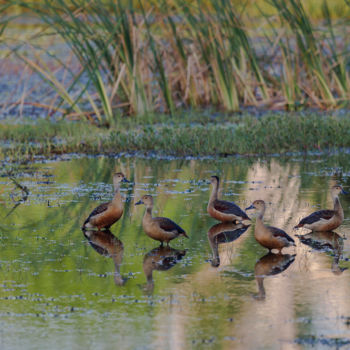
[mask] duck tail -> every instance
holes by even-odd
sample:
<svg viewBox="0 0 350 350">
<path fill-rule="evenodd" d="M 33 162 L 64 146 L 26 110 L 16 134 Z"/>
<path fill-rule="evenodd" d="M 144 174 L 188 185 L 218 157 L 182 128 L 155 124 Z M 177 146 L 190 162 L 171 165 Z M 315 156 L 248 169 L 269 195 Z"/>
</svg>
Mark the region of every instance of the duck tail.
<svg viewBox="0 0 350 350">
<path fill-rule="evenodd" d="M 186 233 L 185 231 L 180 234 L 189 239 L 189 237 Z"/>
<path fill-rule="evenodd" d="M 88 223 L 88 219 L 86 219 L 83 224 L 81 228 L 82 230 L 86 230 L 86 224 Z"/>
<path fill-rule="evenodd" d="M 247 220 L 251 221 L 251 220 L 246 213 L 243 214 L 246 214 L 242 216 L 242 221 Z"/>
<path fill-rule="evenodd" d="M 90 229 L 93 227 L 89 222 L 90 220 L 90 218 L 87 218 L 84 222 L 81 228 L 83 231 Z"/>
<path fill-rule="evenodd" d="M 294 229 L 297 229 L 303 227 L 304 225 L 299 223 L 298 225 L 294 226 L 293 230 Z"/>
</svg>

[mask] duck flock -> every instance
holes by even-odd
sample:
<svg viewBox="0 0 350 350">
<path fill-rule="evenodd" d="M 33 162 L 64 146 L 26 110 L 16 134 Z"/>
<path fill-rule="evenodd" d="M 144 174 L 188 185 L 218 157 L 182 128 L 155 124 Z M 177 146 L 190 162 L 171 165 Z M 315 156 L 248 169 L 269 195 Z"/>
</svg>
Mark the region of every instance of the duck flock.
<svg viewBox="0 0 350 350">
<path fill-rule="evenodd" d="M 254 235 L 258 243 L 269 250 L 277 250 L 279 254 L 266 255 L 265 260 L 285 260 L 281 255 L 282 249 L 295 245 L 294 239 L 281 229 L 271 226 L 265 225 L 263 221 L 266 205 L 264 201 L 260 199 L 255 200 L 250 206 L 243 210 L 235 203 L 219 199 L 218 195 L 220 181 L 218 176 L 212 176 L 210 180 L 212 188 L 207 208 L 208 214 L 222 224 L 214 225 L 208 233 L 209 242 L 211 243 L 214 255 L 212 265 L 218 267 L 219 261 L 217 247 L 219 237 L 218 232 L 233 231 L 235 239 L 245 232 L 251 220 L 245 211 L 256 210 L 258 214 L 256 220 Z M 107 247 L 107 255 L 114 256 L 109 250 L 120 249 L 121 243 L 115 244 L 114 240 L 118 239 L 111 234 L 109 230 L 111 226 L 119 220 L 123 214 L 123 203 L 120 191 L 120 184 L 128 181 L 123 173 L 118 172 L 113 175 L 114 195 L 112 201 L 101 204 L 94 209 L 83 223 L 82 230 L 92 246 L 99 252 L 99 247 Z M 151 257 L 158 254 L 160 258 L 171 254 L 173 249 L 169 247 L 169 241 L 181 236 L 189 238 L 185 230 L 169 218 L 163 217 L 153 217 L 152 212 L 154 201 L 152 195 L 144 195 L 135 205 L 145 205 L 146 209 L 142 221 L 143 230 L 149 237 L 160 242 L 161 246 L 155 249 Z M 331 194 L 334 205 L 333 210 L 322 210 L 314 212 L 301 220 L 294 228 L 306 228 L 319 233 L 329 233 L 341 225 L 344 219 L 344 213 L 339 198 L 339 194 L 347 194 L 340 185 L 336 185 L 331 188 Z M 116 284 L 123 284 L 119 272 L 119 265 L 116 261 Z M 103 243 L 98 245 L 96 231 L 105 233 L 99 236 Z M 163 265 L 164 269 L 171 267 L 172 263 Z M 211 237 L 216 237 L 216 242 L 212 241 Z M 147 256 L 144 263 L 144 269 L 147 277 L 145 264 Z M 230 229 L 234 223 L 235 230 Z M 175 260 L 179 257 L 175 253 Z M 162 246 L 166 242 L 166 248 Z M 181 252 L 176 250 L 182 256 Z"/>
</svg>

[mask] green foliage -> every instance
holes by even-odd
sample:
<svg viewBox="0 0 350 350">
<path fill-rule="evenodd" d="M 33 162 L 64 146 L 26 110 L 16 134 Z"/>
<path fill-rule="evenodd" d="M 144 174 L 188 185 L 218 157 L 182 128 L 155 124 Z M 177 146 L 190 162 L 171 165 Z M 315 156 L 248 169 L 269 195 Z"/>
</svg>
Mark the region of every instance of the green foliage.
<svg viewBox="0 0 350 350">
<path fill-rule="evenodd" d="M 344 21 L 337 23 L 333 16 L 339 10 L 334 4 L 324 0 L 318 11 L 321 21 L 316 25 L 313 21 L 313 3 L 296 0 L 271 0 L 245 6 L 233 0 L 165 0 L 158 2 L 107 0 L 102 3 L 98 0 L 53 1 L 49 0 L 35 1 L 9 0 L 1 12 L 7 13 L 11 4 L 24 10 L 46 25 L 41 35 L 58 35 L 69 47 L 75 58 L 75 66 L 52 54 L 53 60 L 70 75 L 65 84 L 60 82 L 46 63 L 37 55 L 24 55 L 18 44 L 14 51 L 30 68 L 37 71 L 52 87 L 60 97 L 55 110 L 64 110 L 63 116 L 88 120 L 99 125 L 110 125 L 117 122 L 121 114 L 141 115 L 156 112 L 174 114 L 178 107 L 202 108 L 208 106 L 215 106 L 227 111 L 237 111 L 243 105 L 294 110 L 311 106 L 323 109 L 330 109 L 347 105 L 350 99 L 349 52 L 345 49 L 349 44 L 349 39 L 341 30 L 347 23 L 345 17 L 350 9 L 343 3 Z M 0 30 L 5 32 L 7 21 L 2 20 Z"/>
<path fill-rule="evenodd" d="M 240 117 L 224 115 L 213 120 L 209 118 L 206 123 L 198 122 L 202 116 L 193 114 L 186 118 L 176 116 L 169 122 L 159 123 L 158 118 L 138 119 L 136 124 L 133 118 L 122 120 L 115 126 L 109 129 L 103 129 L 81 122 L 69 122 L 51 123 L 44 120 L 38 124 L 13 125 L 3 124 L 0 129 L 0 138 L 7 142 L 1 149 L 2 157 L 9 156 L 15 159 L 41 154 L 45 155 L 67 153 L 66 152 L 115 154 L 121 152 L 150 152 L 165 155 L 188 156 L 247 154 L 261 154 L 282 153 L 296 151 L 323 150 L 342 147 L 350 147 L 350 123 L 349 118 L 334 117 L 329 115 L 321 116 L 314 114 L 269 114 L 259 118 L 249 115 L 245 115 Z"/>
</svg>

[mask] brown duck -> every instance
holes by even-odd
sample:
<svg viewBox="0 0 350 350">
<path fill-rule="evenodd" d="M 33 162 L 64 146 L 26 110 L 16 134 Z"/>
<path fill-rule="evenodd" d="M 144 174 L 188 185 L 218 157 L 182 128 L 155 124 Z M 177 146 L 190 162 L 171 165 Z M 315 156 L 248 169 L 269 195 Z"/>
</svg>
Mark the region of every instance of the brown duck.
<svg viewBox="0 0 350 350">
<path fill-rule="evenodd" d="M 185 231 L 181 227 L 171 220 L 167 218 L 163 217 L 152 217 L 153 199 L 151 195 L 144 195 L 140 201 L 139 200 L 135 205 L 145 204 L 146 208 L 144 216 L 142 222 L 143 228 L 147 235 L 152 239 L 160 241 L 161 243 L 166 242 L 167 246 L 171 240 L 180 236 L 188 237 Z"/>
<path fill-rule="evenodd" d="M 323 210 L 317 211 L 302 219 L 295 227 L 296 228 L 304 227 L 313 231 L 331 231 L 335 229 L 341 225 L 344 219 L 344 213 L 340 201 L 338 197 L 340 193 L 347 194 L 340 185 L 336 185 L 331 188 L 331 193 L 334 205 L 333 210 Z"/>
<path fill-rule="evenodd" d="M 146 290 L 150 291 L 154 289 L 153 272 L 154 270 L 159 271 L 165 271 L 171 268 L 186 255 L 186 250 L 179 250 L 172 248 L 168 246 L 163 248 L 162 246 L 153 249 L 146 254 L 144 258 L 143 265 L 143 270 L 147 279 L 147 283 Z"/>
<path fill-rule="evenodd" d="M 278 228 L 264 225 L 263 221 L 263 217 L 265 212 L 266 206 L 264 200 L 255 200 L 250 207 L 246 208 L 246 210 L 254 209 L 258 210 L 259 214 L 256 221 L 254 234 L 257 241 L 259 243 L 264 247 L 270 250 L 276 249 L 280 252 L 284 247 L 295 246 L 294 240 L 284 231 Z"/>
<path fill-rule="evenodd" d="M 122 286 L 125 282 L 120 273 L 120 267 L 122 263 L 124 250 L 123 243 L 108 230 L 98 231 L 89 229 L 91 230 L 84 230 L 83 232 L 89 243 L 94 250 L 101 255 L 106 256 L 112 258 L 115 266 L 114 280 L 116 285 Z"/>
<path fill-rule="evenodd" d="M 331 271 L 336 275 L 339 275 L 348 268 L 339 267 L 339 261 L 343 251 L 344 245 L 343 238 L 335 232 L 325 231 L 316 231 L 303 235 L 296 235 L 302 243 L 309 246 L 314 249 L 320 251 L 325 251 L 332 250 L 334 254 Z"/>
<path fill-rule="evenodd" d="M 101 204 L 93 210 L 85 221 L 82 228 L 86 229 L 95 227 L 99 229 L 99 230 L 103 228 L 109 229 L 115 222 L 119 220 L 123 213 L 123 207 L 122 198 L 119 190 L 121 182 L 129 182 L 125 177 L 123 173 L 119 172 L 114 174 L 113 179 L 114 191 L 115 193 L 112 201 Z"/>
<path fill-rule="evenodd" d="M 220 223 L 212 226 L 209 230 L 207 234 L 209 243 L 212 251 L 213 257 L 210 264 L 214 267 L 220 266 L 219 245 L 232 242 L 239 238 L 242 234 L 246 232 L 250 225 L 236 224 L 232 222 L 226 222 Z"/>
<path fill-rule="evenodd" d="M 209 215 L 217 220 L 224 222 L 241 222 L 245 220 L 250 220 L 246 213 L 238 206 L 234 203 L 218 199 L 219 181 L 219 177 L 215 176 L 211 176 L 211 185 L 213 186 L 207 208 L 207 211 Z"/>
<path fill-rule="evenodd" d="M 258 260 L 255 266 L 255 276 L 258 286 L 259 292 L 256 298 L 261 300 L 265 298 L 265 294 L 266 296 L 264 285 L 263 283 L 266 276 L 276 275 L 284 271 L 293 263 L 295 259 L 295 255 L 283 254 L 274 254 L 270 252 Z"/>
</svg>

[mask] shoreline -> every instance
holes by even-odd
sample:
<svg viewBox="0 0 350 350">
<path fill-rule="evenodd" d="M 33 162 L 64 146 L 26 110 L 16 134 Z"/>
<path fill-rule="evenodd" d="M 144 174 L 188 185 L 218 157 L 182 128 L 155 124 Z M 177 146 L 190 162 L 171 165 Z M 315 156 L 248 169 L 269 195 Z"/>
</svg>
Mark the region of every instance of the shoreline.
<svg viewBox="0 0 350 350">
<path fill-rule="evenodd" d="M 188 117 L 186 121 L 181 117 L 169 118 L 164 121 L 146 119 L 128 118 L 109 128 L 99 128 L 85 122 L 52 122 L 43 120 L 36 123 L 13 124 L 9 123 L 0 123 L 0 159 L 18 160 L 25 159 L 30 159 L 36 156 L 48 157 L 53 155 L 74 154 L 117 156 L 123 155 L 157 158 L 189 158 L 247 156 L 249 157 L 315 153 L 328 153 L 333 151 L 350 148 L 350 119 L 346 115 L 341 117 L 332 115 L 320 116 L 316 113 L 306 114 L 297 114 L 286 113 L 278 115 L 270 114 L 258 118 L 250 114 L 239 116 L 217 116 L 214 121 L 205 120 L 201 123 L 198 115 Z"/>
</svg>

